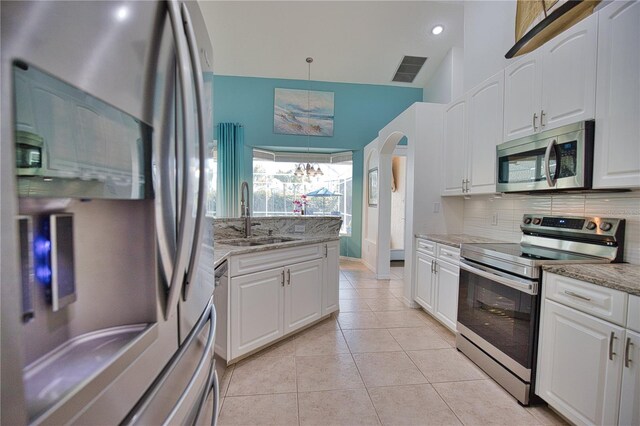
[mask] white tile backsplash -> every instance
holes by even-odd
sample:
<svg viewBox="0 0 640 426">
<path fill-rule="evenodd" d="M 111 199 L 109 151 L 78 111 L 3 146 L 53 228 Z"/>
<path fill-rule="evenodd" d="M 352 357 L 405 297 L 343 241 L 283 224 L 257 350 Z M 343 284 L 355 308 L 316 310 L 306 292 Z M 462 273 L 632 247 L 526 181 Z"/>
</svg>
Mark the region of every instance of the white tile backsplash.
<svg viewBox="0 0 640 426">
<path fill-rule="evenodd" d="M 640 190 L 631 192 L 609 193 L 536 195 L 524 195 L 506 194 L 502 196 L 489 195 L 485 196 L 474 196 L 464 201 L 464 232 L 471 235 L 487 237 L 510 242 L 519 242 L 521 235 L 519 226 L 523 214 L 530 213 L 577 216 L 596 216 L 626 219 L 624 261 L 635 264 L 640 264 Z M 493 214 L 497 214 L 497 225 L 492 225 Z"/>
</svg>

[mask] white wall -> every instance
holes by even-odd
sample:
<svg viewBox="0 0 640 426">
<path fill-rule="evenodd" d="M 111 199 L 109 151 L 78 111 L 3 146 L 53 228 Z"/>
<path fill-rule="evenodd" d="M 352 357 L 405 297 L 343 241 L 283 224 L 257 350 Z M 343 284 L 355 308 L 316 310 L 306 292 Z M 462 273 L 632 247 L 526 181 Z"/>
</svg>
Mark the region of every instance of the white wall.
<svg viewBox="0 0 640 426">
<path fill-rule="evenodd" d="M 464 1 L 464 76 L 463 93 L 495 74 L 517 58 L 508 60 L 503 56 L 515 44 L 515 22 L 516 0 L 505 0 L 503 1 Z"/>
<path fill-rule="evenodd" d="M 375 270 L 377 262 L 377 240 L 378 236 L 377 232 L 378 224 L 378 207 L 369 207 L 368 202 L 368 195 L 367 191 L 368 179 L 368 170 L 378 167 L 378 140 L 377 138 L 365 146 L 363 154 L 364 161 L 363 174 L 363 226 L 362 249 L 361 258 L 364 264 L 370 269 Z"/>
<path fill-rule="evenodd" d="M 521 235 L 519 226 L 523 214 L 528 213 L 580 216 L 596 216 L 626 219 L 624 261 L 634 264 L 640 264 L 640 190 L 622 193 L 562 194 L 532 196 L 528 195 L 505 195 L 500 198 L 492 196 L 474 196 L 470 199 L 464 201 L 464 232 L 468 234 L 488 237 L 509 242 L 519 242 Z M 498 219 L 497 225 L 491 225 L 494 213 Z"/>
<path fill-rule="evenodd" d="M 434 75 L 428 82 L 423 91 L 423 101 L 430 103 L 441 103 L 446 104 L 463 93 L 463 68 L 464 58 L 463 49 L 459 47 L 452 47 L 447 54 L 438 67 Z"/>
<path fill-rule="evenodd" d="M 391 250 L 404 250 L 405 212 L 406 182 L 406 155 L 397 155 L 397 148 L 392 160 L 394 173 L 395 189 L 392 193 L 391 206 Z"/>
</svg>

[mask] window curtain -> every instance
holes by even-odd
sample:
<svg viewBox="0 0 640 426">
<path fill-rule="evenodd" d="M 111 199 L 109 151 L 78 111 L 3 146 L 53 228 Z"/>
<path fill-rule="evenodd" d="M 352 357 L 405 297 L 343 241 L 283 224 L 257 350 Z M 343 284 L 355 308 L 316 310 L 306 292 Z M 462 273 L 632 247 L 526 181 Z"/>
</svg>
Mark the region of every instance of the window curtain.
<svg viewBox="0 0 640 426">
<path fill-rule="evenodd" d="M 219 123 L 217 127 L 218 152 L 217 201 L 217 217 L 238 217 L 240 212 L 240 188 L 243 164 L 244 142 L 244 130 L 242 125 L 237 123 Z"/>
</svg>

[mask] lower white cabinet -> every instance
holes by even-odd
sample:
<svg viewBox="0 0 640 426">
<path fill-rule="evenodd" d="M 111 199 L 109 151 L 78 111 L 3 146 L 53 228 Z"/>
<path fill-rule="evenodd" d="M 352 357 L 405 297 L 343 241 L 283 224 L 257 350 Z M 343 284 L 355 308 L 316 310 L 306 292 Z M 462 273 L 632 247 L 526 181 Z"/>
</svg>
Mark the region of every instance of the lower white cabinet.
<svg viewBox="0 0 640 426">
<path fill-rule="evenodd" d="M 330 242 L 325 244 L 325 256 L 323 276 L 323 296 L 322 317 L 339 309 L 339 252 L 340 251 L 339 242 Z"/>
<path fill-rule="evenodd" d="M 284 332 L 284 268 L 281 267 L 265 271 L 231 278 L 230 283 L 230 300 L 229 319 L 231 343 L 230 347 L 232 359 L 249 352 L 283 336 Z"/>
<path fill-rule="evenodd" d="M 232 362 L 238 358 L 260 348 L 318 320 L 339 308 L 338 300 L 339 288 L 339 242 L 333 242 L 240 255 L 231 258 L 228 309 L 229 315 L 227 360 Z M 272 266 L 268 269 L 255 272 L 259 268 L 265 269 L 268 265 Z"/>
<path fill-rule="evenodd" d="M 417 249 L 415 255 L 415 281 L 416 285 L 415 294 L 415 301 L 428 312 L 450 329 L 455 332 L 456 328 L 459 284 L 459 268 L 457 263 L 459 258 L 459 250 L 452 247 L 434 243 L 427 240 L 418 239 L 416 245 Z M 421 243 L 434 248 L 428 252 L 436 255 L 427 254 L 426 250 L 421 249 Z"/>
<path fill-rule="evenodd" d="M 435 260 L 435 257 L 424 254 L 425 253 L 416 252 L 416 275 L 416 294 L 415 301 L 419 304 L 428 312 L 434 314 L 434 279 L 433 268 Z"/>
<path fill-rule="evenodd" d="M 640 425 L 640 340 L 640 333 L 627 327 L 635 327 L 634 323 L 624 313 L 633 311 L 632 306 L 640 299 L 618 291 L 554 274 L 545 273 L 544 280 L 537 372 L 538 378 L 536 393 L 557 411 L 575 424 L 586 425 Z M 607 306 L 615 306 L 615 314 L 605 321 L 601 301 Z M 562 293 L 570 298 L 560 298 L 557 289 L 565 288 Z M 622 297 L 622 304 L 614 302 Z"/>
<path fill-rule="evenodd" d="M 449 263 L 440 260 L 436 260 L 435 268 L 436 282 L 436 291 L 435 316 L 449 328 L 455 332 L 456 329 L 458 301 L 459 277 L 459 267 Z"/>
<path fill-rule="evenodd" d="M 619 395 L 621 380 L 623 328 L 546 299 L 541 335 L 538 375 L 538 394 L 551 406 L 577 424 L 615 425 L 618 415 Z M 612 345 L 611 352 L 616 354 L 610 357 L 610 345 Z"/>
<path fill-rule="evenodd" d="M 285 268 L 286 280 L 284 288 L 284 330 L 285 334 L 292 332 L 321 318 L 322 300 L 322 281 L 323 259 L 310 261 L 293 265 Z"/>
</svg>

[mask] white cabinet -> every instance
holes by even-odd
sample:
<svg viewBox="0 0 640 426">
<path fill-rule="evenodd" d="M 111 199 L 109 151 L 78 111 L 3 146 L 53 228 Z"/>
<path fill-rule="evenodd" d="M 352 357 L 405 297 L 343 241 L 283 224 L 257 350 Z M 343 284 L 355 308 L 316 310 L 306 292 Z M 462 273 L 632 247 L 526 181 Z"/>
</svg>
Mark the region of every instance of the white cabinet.
<svg viewBox="0 0 640 426">
<path fill-rule="evenodd" d="M 284 330 L 285 334 L 292 332 L 321 318 L 322 300 L 322 281 L 323 259 L 311 261 L 297 264 L 285 268 L 286 280 L 284 295 Z"/>
<path fill-rule="evenodd" d="M 325 255 L 323 277 L 323 301 L 322 314 L 323 316 L 336 311 L 339 309 L 339 242 L 330 242 L 325 244 Z"/>
<path fill-rule="evenodd" d="M 450 329 L 456 332 L 459 280 L 459 249 L 422 239 L 417 239 L 415 257 L 415 301 L 428 312 Z"/>
<path fill-rule="evenodd" d="M 592 15 L 549 41 L 537 51 L 525 56 L 522 60 L 508 66 L 505 71 L 504 120 L 504 141 L 520 138 L 540 131 L 547 130 L 595 117 L 596 66 L 597 58 L 597 15 Z"/>
<path fill-rule="evenodd" d="M 284 313 L 284 268 L 277 268 L 261 272 L 230 278 L 230 319 L 231 355 L 232 359 L 249 352 L 283 336 L 284 332 L 284 325 L 283 321 Z"/>
<path fill-rule="evenodd" d="M 443 182 L 442 195 L 457 195 L 462 194 L 466 177 L 466 159 L 465 155 L 466 133 L 466 99 L 461 99 L 451 103 L 446 109 L 444 115 L 444 133 L 443 138 L 444 142 L 443 151 Z"/>
<path fill-rule="evenodd" d="M 525 58 L 509 66 L 505 70 L 504 109 L 504 130 L 503 137 L 504 141 L 515 139 L 532 134 L 539 130 L 540 110 L 542 91 L 540 51 L 535 51 L 525 56 Z"/>
<path fill-rule="evenodd" d="M 494 193 L 496 189 L 496 147 L 501 141 L 501 135 L 503 127 L 503 111 L 504 72 L 502 71 L 471 90 L 468 100 L 468 129 L 466 154 L 467 174 L 466 192 L 471 194 Z"/>
<path fill-rule="evenodd" d="M 573 422 L 581 424 L 615 425 L 618 415 L 619 395 L 621 380 L 623 328 L 559 304 L 546 299 L 541 334 L 538 374 L 538 394 L 551 406 Z M 610 343 L 615 354 L 610 358 Z"/>
<path fill-rule="evenodd" d="M 469 92 L 464 98 L 450 104 L 445 111 L 444 125 L 443 172 L 444 177 L 443 182 L 442 195 L 451 195 L 495 193 L 495 173 L 496 145 L 502 141 L 501 134 L 503 126 L 503 106 L 504 72 L 502 71 L 479 85 Z"/>
<path fill-rule="evenodd" d="M 638 314 L 636 304 L 640 305 L 640 298 L 611 289 L 546 272 L 544 278 L 538 361 L 538 378 L 536 393 L 557 411 L 576 424 L 595 425 L 635 425 L 640 423 L 640 334 L 629 327 L 635 327 Z"/>
<path fill-rule="evenodd" d="M 232 256 L 229 262 L 229 281 L 227 353 L 227 361 L 232 362 L 320 319 L 331 312 L 338 309 L 339 273 L 339 246 L 337 241 L 320 244 L 314 244 L 256 252 Z"/>
<path fill-rule="evenodd" d="M 623 188 L 640 187 L 640 119 L 640 32 L 640 2 L 635 1 L 629 2 L 615 1 L 598 12 L 598 51 L 597 86 L 593 182 L 593 188 Z"/>
<path fill-rule="evenodd" d="M 623 370 L 620 402 L 619 421 L 620 425 L 640 425 L 640 333 L 627 329 L 624 341 Z"/>
<path fill-rule="evenodd" d="M 434 294 L 435 290 L 434 285 L 434 281 L 433 266 L 434 268 L 435 257 L 420 252 L 416 252 L 416 271 L 415 275 L 416 279 L 416 302 L 424 308 L 428 312 L 434 314 Z"/>
<path fill-rule="evenodd" d="M 441 260 L 437 260 L 434 269 L 437 283 L 436 290 L 435 316 L 450 329 L 456 331 L 458 301 L 459 277 L 459 267 Z"/>
</svg>

